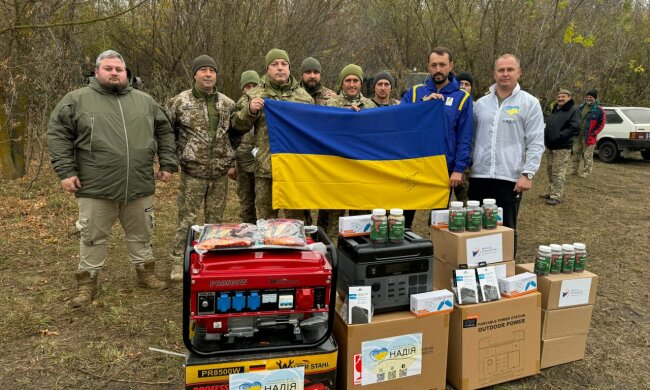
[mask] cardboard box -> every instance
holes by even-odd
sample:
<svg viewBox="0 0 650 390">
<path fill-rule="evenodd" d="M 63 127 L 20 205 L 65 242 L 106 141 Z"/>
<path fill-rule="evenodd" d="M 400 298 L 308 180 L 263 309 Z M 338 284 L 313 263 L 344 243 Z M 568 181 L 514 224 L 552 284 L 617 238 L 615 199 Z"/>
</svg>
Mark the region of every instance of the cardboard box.
<svg viewBox="0 0 650 390">
<path fill-rule="evenodd" d="M 401 390 L 406 389 L 418 389 L 445 390 L 449 321 L 449 313 L 416 318 L 408 311 L 402 311 L 375 315 L 371 324 L 347 325 L 338 314 L 335 318 L 334 334 L 340 346 L 338 369 L 337 389 Z M 376 384 L 371 382 L 384 379 Z"/>
<path fill-rule="evenodd" d="M 593 309 L 592 305 L 578 306 L 569 308 L 550 310 L 542 310 L 542 330 L 541 339 L 544 340 L 557 338 L 581 334 L 587 334 L 590 329 L 590 325 Z"/>
<path fill-rule="evenodd" d="M 453 270 L 459 268 L 437 258 L 434 258 L 433 265 L 433 284 L 435 289 L 445 289 L 452 290 L 452 284 Z M 515 275 L 515 261 L 507 261 L 509 262 L 495 263 L 489 265 L 494 266 L 497 273 L 497 278 L 500 278 Z"/>
<path fill-rule="evenodd" d="M 447 229 L 441 229 L 431 228 L 430 232 L 434 247 L 435 258 L 436 257 L 454 266 L 465 264 L 471 267 L 475 267 L 483 263 L 489 264 L 514 260 L 514 230 L 503 226 L 497 226 L 496 229 L 487 230 L 485 229 L 478 232 L 467 232 L 457 233 L 451 232 Z"/>
<path fill-rule="evenodd" d="M 595 304 L 598 276 L 588 271 L 584 271 L 580 273 L 562 274 L 551 274 L 547 276 L 538 276 L 538 290 L 542 295 L 542 308 L 546 310 L 553 310 L 559 308 L 563 308 L 582 305 L 591 305 Z M 534 272 L 534 263 L 516 264 L 516 273 L 530 272 Z"/>
<path fill-rule="evenodd" d="M 431 228 L 448 228 L 449 220 L 449 209 L 444 209 L 442 210 L 431 210 Z M 503 225 L 503 208 L 498 206 L 498 222 L 497 220 L 498 225 Z"/>
<path fill-rule="evenodd" d="M 540 370 L 540 354 L 541 296 L 538 292 L 521 296 L 472 305 L 456 305 L 451 315 L 450 325 L 449 352 L 447 371 L 447 381 L 458 390 L 476 389 L 537 374 Z"/>
<path fill-rule="evenodd" d="M 580 335 L 575 335 L 545 340 L 541 340 L 541 368 L 546 368 L 557 365 L 583 359 L 585 354 L 587 334 L 578 334 Z"/>
<path fill-rule="evenodd" d="M 317 348 L 278 352 L 241 355 L 228 355 L 206 358 L 187 353 L 185 366 L 186 390 L 229 390 L 229 374 L 238 374 L 268 370 L 303 367 L 305 376 L 304 387 L 314 386 L 319 389 L 333 389 L 336 382 L 337 344 L 332 336 L 327 341 Z"/>
</svg>

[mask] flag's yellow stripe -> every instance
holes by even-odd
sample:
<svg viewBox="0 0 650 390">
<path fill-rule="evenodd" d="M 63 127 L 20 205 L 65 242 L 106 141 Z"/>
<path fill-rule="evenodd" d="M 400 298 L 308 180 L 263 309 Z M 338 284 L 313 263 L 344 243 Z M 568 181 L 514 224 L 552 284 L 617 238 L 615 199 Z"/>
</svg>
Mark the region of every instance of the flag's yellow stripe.
<svg viewBox="0 0 650 390">
<path fill-rule="evenodd" d="M 291 209 L 354 209 L 391 208 L 418 209 L 443 208 L 447 206 L 449 195 L 449 180 L 445 155 L 402 160 L 353 160 L 335 156 L 290 154 L 273 154 L 272 158 L 273 180 L 273 207 Z"/>
</svg>

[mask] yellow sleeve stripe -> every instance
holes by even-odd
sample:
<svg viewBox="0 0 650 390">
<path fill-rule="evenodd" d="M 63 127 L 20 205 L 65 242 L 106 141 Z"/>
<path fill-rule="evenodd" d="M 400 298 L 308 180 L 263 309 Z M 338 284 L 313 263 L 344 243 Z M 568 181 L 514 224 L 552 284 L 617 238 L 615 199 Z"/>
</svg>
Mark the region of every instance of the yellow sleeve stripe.
<svg viewBox="0 0 650 390">
<path fill-rule="evenodd" d="M 463 108 L 465 101 L 469 98 L 470 94 L 466 91 L 463 90 L 464 93 L 465 91 L 465 96 L 462 100 L 459 106 L 458 110 L 461 111 Z"/>
<path fill-rule="evenodd" d="M 412 97 L 412 103 L 415 103 L 416 101 L 416 92 L 417 88 L 424 85 L 425 84 L 418 84 L 413 86 Z"/>
</svg>

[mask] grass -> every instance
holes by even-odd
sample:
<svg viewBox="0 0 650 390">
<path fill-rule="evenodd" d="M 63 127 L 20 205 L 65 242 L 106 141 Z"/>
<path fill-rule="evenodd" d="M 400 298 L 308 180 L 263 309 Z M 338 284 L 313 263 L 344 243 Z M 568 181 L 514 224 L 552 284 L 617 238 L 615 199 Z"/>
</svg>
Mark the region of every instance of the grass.
<svg viewBox="0 0 650 390">
<path fill-rule="evenodd" d="M 31 178 L 2 182 L 0 189 L 0 247 L 0 381 L 5 389 L 181 389 L 184 384 L 184 358 L 150 351 L 149 346 L 184 354 L 181 331 L 181 285 L 158 293 L 135 287 L 135 274 L 127 260 L 123 234 L 118 224 L 113 231 L 106 266 L 100 275 L 101 295 L 94 304 L 72 312 L 68 305 L 74 290 L 73 273 L 78 263 L 78 237 L 75 227 L 77 209 L 75 199 L 61 191 L 57 180 L 47 169 L 29 190 L 25 190 Z M 494 387 L 501 389 L 593 389 L 650 388 L 650 373 L 644 369 L 650 362 L 647 352 L 650 346 L 650 315 L 647 284 L 648 264 L 646 248 L 649 236 L 650 162 L 634 158 L 615 165 L 595 162 L 594 173 L 588 180 L 568 176 L 563 203 L 551 208 L 537 197 L 547 189 L 545 166 L 541 168 L 531 191 L 524 195 L 519 220 L 518 262 L 532 262 L 538 245 L 553 242 L 586 242 L 589 254 L 587 269 L 599 275 L 598 293 L 584 360 L 547 369 L 539 375 Z M 156 198 L 156 227 L 154 248 L 159 276 L 168 275 L 171 261 L 168 255 L 177 217 L 176 200 L 178 182 L 158 183 Z M 232 181 L 224 220 L 235 221 L 238 217 L 237 199 Z M 415 231 L 427 237 L 426 214 L 417 212 Z"/>
</svg>

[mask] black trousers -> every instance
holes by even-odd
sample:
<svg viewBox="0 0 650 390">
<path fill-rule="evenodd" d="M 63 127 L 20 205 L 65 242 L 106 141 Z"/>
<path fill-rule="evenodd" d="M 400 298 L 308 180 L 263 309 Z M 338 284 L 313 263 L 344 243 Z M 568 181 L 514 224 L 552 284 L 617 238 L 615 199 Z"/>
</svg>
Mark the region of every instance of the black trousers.
<svg viewBox="0 0 650 390">
<path fill-rule="evenodd" d="M 481 201 L 486 198 L 492 198 L 496 200 L 497 206 L 503 207 L 503 225 L 514 230 L 514 251 L 515 257 L 517 252 L 517 231 L 516 227 L 519 208 L 522 196 L 522 193 L 514 192 L 515 182 L 496 179 L 474 178 L 469 178 L 469 187 L 468 196 L 470 200 L 476 200 Z"/>
</svg>

